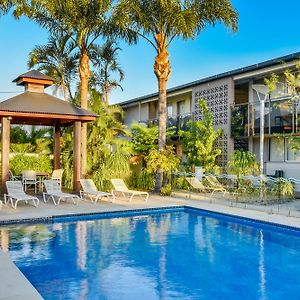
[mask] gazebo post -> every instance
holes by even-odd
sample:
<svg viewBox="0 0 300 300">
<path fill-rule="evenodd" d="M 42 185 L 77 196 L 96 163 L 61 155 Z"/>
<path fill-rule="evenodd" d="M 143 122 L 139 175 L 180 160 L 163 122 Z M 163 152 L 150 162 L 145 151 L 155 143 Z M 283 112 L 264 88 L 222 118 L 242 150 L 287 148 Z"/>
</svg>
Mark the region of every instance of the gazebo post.
<svg viewBox="0 0 300 300">
<path fill-rule="evenodd" d="M 80 186 L 81 166 L 81 122 L 79 121 L 75 121 L 74 124 L 74 134 L 73 147 L 74 163 L 73 182 L 73 189 L 76 193 L 80 191 Z"/>
<path fill-rule="evenodd" d="M 6 191 L 6 187 L 5 184 L 9 179 L 9 158 L 10 138 L 10 121 L 9 117 L 3 117 L 2 120 L 2 154 L 1 158 L 2 164 L 1 166 L 2 170 L 2 183 L 1 187 L 3 195 Z"/>
<path fill-rule="evenodd" d="M 54 143 L 54 169 L 60 169 L 60 140 L 61 136 L 60 125 L 59 123 L 55 123 L 54 128 L 54 137 L 53 135 Z"/>
</svg>

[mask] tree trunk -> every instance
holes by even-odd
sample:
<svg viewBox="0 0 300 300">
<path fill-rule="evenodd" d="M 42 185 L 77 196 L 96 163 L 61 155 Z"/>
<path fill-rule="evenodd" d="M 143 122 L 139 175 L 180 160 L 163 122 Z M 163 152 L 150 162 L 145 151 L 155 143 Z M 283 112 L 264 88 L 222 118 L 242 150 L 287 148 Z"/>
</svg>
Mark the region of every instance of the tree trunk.
<svg viewBox="0 0 300 300">
<path fill-rule="evenodd" d="M 167 117 L 167 82 L 170 76 L 171 72 L 171 68 L 170 64 L 169 55 L 166 48 L 160 42 L 162 39 L 159 34 L 157 37 L 157 43 L 158 41 L 160 51 L 159 52 L 155 59 L 154 72 L 158 80 L 159 100 L 159 126 L 158 147 L 160 152 L 164 150 L 166 145 L 166 139 Z M 159 192 L 162 186 L 163 176 L 163 170 L 159 168 L 157 172 L 155 186 L 155 192 Z"/>
<path fill-rule="evenodd" d="M 79 68 L 80 81 L 80 85 L 81 106 L 83 109 L 87 109 L 88 97 L 88 83 L 90 72 L 89 56 L 88 55 L 87 49 L 81 53 Z M 87 164 L 87 125 L 85 122 L 83 125 L 82 123 L 81 145 L 81 175 L 83 178 L 86 174 Z"/>
</svg>

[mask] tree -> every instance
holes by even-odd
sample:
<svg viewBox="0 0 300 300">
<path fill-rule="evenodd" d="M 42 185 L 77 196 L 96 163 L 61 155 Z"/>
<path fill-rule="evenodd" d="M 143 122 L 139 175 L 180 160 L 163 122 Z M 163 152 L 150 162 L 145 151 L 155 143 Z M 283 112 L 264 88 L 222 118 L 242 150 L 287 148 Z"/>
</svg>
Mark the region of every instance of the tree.
<svg viewBox="0 0 300 300">
<path fill-rule="evenodd" d="M 208 172 L 213 172 L 217 171 L 218 167 L 216 165 L 216 159 L 221 153 L 221 149 L 216 148 L 215 145 L 216 140 L 220 137 L 222 133 L 222 129 L 215 130 L 213 124 L 213 115 L 208 109 L 206 102 L 203 100 L 199 100 L 199 107 L 202 114 L 202 121 L 189 121 L 187 125 L 187 131 L 180 131 L 179 134 L 182 138 L 183 149 L 189 163 L 192 167 L 197 166 L 201 166 Z"/>
<path fill-rule="evenodd" d="M 78 53 L 72 53 L 76 45 L 72 42 L 70 42 L 70 37 L 59 33 L 59 35 L 51 35 L 49 39 L 48 44 L 44 46 L 37 46 L 31 51 L 29 55 L 28 66 L 30 68 L 37 66 L 39 71 L 44 71 L 47 75 L 55 79 L 55 84 L 58 88 L 62 88 L 65 101 L 69 98 L 72 100 L 74 100 L 71 89 L 71 83 L 76 74 L 77 68 Z"/>
<path fill-rule="evenodd" d="M 154 72 L 157 78 L 158 83 L 159 103 L 159 150 L 162 152 L 166 144 L 167 106 L 167 83 L 171 74 L 171 64 L 169 58 L 169 48 L 175 38 L 192 39 L 202 32 L 208 25 L 214 26 L 217 22 L 221 22 L 235 30 L 237 29 L 237 23 L 238 15 L 236 11 L 232 6 L 230 0 L 167 0 L 120 0 L 114 10 L 113 14 L 119 27 L 124 30 L 128 29 L 147 41 L 156 50 L 156 55 L 154 65 Z M 159 169 L 156 180 L 156 193 L 160 189 L 162 181 L 162 170 Z"/>
<path fill-rule="evenodd" d="M 98 38 L 108 33 L 108 16 L 111 6 L 111 0 L 40 0 L 28 1 L 24 4 L 16 6 L 15 13 L 16 18 L 24 14 L 52 33 L 62 32 L 71 38 L 79 51 L 79 64 L 78 68 L 80 80 L 80 87 L 81 107 L 86 109 L 88 105 L 88 85 L 90 73 L 90 50 Z M 82 176 L 86 173 L 87 154 L 86 150 L 87 146 L 87 124 L 82 124 Z"/>
<path fill-rule="evenodd" d="M 112 41 L 108 41 L 101 47 L 96 45 L 92 48 L 91 53 L 91 58 L 94 65 L 96 69 L 94 73 L 93 81 L 94 85 L 99 86 L 102 93 L 104 102 L 107 104 L 109 103 L 109 94 L 112 90 L 116 88 L 120 88 L 123 90 L 120 83 L 124 78 L 124 72 L 119 63 L 117 55 L 119 50 L 122 50 Z M 118 77 L 118 79 L 115 79 L 110 76 L 115 73 Z"/>
</svg>

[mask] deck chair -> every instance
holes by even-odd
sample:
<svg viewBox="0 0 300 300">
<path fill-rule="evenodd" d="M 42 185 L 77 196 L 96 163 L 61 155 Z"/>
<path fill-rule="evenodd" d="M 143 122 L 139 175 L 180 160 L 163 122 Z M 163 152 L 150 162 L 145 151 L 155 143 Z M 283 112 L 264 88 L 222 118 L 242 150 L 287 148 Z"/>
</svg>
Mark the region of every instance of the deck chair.
<svg viewBox="0 0 300 300">
<path fill-rule="evenodd" d="M 223 197 L 227 191 L 227 190 L 222 187 L 223 188 L 221 188 L 206 186 L 195 177 L 187 177 L 186 179 L 191 186 L 195 189 L 205 192 L 210 192 L 210 197 L 211 199 L 215 192 L 219 192 L 223 193 Z"/>
<path fill-rule="evenodd" d="M 219 191 L 223 190 L 224 194 L 229 193 L 229 192 L 222 184 L 218 179 L 216 176 L 212 175 L 207 175 L 203 177 L 205 178 L 205 179 L 211 188 L 216 188 L 221 190 Z"/>
<path fill-rule="evenodd" d="M 68 199 L 72 199 L 73 203 L 77 205 L 80 199 L 78 195 L 66 193 L 62 192 L 59 183 L 55 180 L 44 180 L 43 182 L 46 190 L 46 192 L 43 192 L 43 198 L 44 202 L 46 202 L 51 198 L 53 201 L 54 205 L 59 205 L 60 201 L 64 201 Z M 57 199 L 57 203 L 56 201 L 55 199 Z"/>
<path fill-rule="evenodd" d="M 89 197 L 90 200 L 96 204 L 99 199 L 101 200 L 104 197 L 108 198 L 106 199 L 111 199 L 111 202 L 114 202 L 114 195 L 111 193 L 104 192 L 100 191 L 98 191 L 92 179 L 80 179 L 80 183 L 82 187 L 82 189 L 84 190 L 80 191 L 80 196 L 82 200 L 83 200 L 85 196 Z"/>
<path fill-rule="evenodd" d="M 4 195 L 4 201 L 5 205 L 8 201 L 10 201 L 13 208 L 16 209 L 19 201 L 24 201 L 28 204 L 28 201 L 32 201 L 34 206 L 37 207 L 39 203 L 39 199 L 37 197 L 29 195 L 24 192 L 23 186 L 21 181 L 7 181 L 6 184 L 7 192 L 8 193 Z"/>
<path fill-rule="evenodd" d="M 128 195 L 129 197 L 129 202 L 131 202 L 134 196 L 140 196 L 142 199 L 142 196 L 145 196 L 145 201 L 147 201 L 149 197 L 149 193 L 147 192 L 133 190 L 129 190 L 128 188 L 122 179 L 111 179 L 111 182 L 114 188 L 112 194 L 115 195 L 115 193 L 120 193 L 126 198 Z"/>
</svg>

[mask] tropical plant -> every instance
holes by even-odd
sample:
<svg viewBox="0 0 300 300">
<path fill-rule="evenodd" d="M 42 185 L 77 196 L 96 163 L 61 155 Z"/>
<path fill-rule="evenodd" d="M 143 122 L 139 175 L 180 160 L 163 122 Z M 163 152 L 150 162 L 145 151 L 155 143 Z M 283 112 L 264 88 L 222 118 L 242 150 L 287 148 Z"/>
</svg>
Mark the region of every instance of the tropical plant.
<svg viewBox="0 0 300 300">
<path fill-rule="evenodd" d="M 278 178 L 275 182 L 271 192 L 279 198 L 277 199 L 281 199 L 283 197 L 293 197 L 294 195 L 294 187 L 292 183 L 290 181 L 283 178 Z"/>
<path fill-rule="evenodd" d="M 206 102 L 202 98 L 199 102 L 199 108 L 201 112 L 202 116 L 202 120 L 188 122 L 186 131 L 180 131 L 179 134 L 181 137 L 184 152 L 186 155 L 188 162 L 193 166 L 201 166 L 208 172 L 218 172 L 218 167 L 216 164 L 216 159 L 221 153 L 221 149 L 217 148 L 215 144 L 217 139 L 222 135 L 222 129 L 215 130 L 213 124 L 213 115 L 208 109 Z"/>
<path fill-rule="evenodd" d="M 12 126 L 10 132 L 10 142 L 13 143 L 27 143 L 28 141 L 28 136 L 27 132 L 23 127 L 19 126 Z"/>
<path fill-rule="evenodd" d="M 172 188 L 171 184 L 167 184 L 166 186 L 161 188 L 160 193 L 161 196 L 170 196 L 172 193 Z"/>
<path fill-rule="evenodd" d="M 147 164 L 146 167 L 146 171 L 150 173 L 156 174 L 159 168 L 163 171 L 163 178 L 162 187 L 165 187 L 170 179 L 171 173 L 173 171 L 177 171 L 178 167 L 180 161 L 176 154 L 175 154 L 172 146 L 165 146 L 167 147 L 163 150 L 159 151 L 158 149 L 151 149 L 148 155 L 145 159 Z"/>
<path fill-rule="evenodd" d="M 243 175 L 245 176 L 248 175 L 257 174 L 259 171 L 259 167 L 255 154 L 248 151 L 245 151 L 235 150 L 231 156 L 228 163 L 228 171 L 232 174 L 233 174 L 237 175 L 238 179 Z"/>
<path fill-rule="evenodd" d="M 97 45 L 91 48 L 91 59 L 96 69 L 93 73 L 93 84 L 100 87 L 100 90 L 103 96 L 103 100 L 107 105 L 109 102 L 109 94 L 114 88 L 119 88 L 123 89 L 120 83 L 124 78 L 124 72 L 119 63 L 117 55 L 120 48 L 116 46 L 115 42 L 109 40 L 101 47 Z M 118 77 L 118 79 L 112 78 L 112 74 L 116 74 Z"/>
<path fill-rule="evenodd" d="M 78 57 L 78 53 L 74 52 L 75 44 L 70 40 L 69 36 L 60 33 L 51 35 L 46 46 L 37 46 L 30 52 L 29 56 L 28 67 L 32 68 L 36 66 L 38 70 L 43 71 L 50 77 L 54 78 L 57 89 L 62 89 L 65 101 L 69 99 L 74 100 L 72 93 L 71 87 L 71 83 L 75 76 L 77 71 Z"/>
<path fill-rule="evenodd" d="M 155 183 L 155 175 L 146 171 L 147 170 L 143 170 L 140 172 L 132 172 L 130 177 L 128 178 L 127 182 L 130 188 L 149 191 L 154 189 Z"/>
<path fill-rule="evenodd" d="M 35 170 L 35 171 L 51 173 L 53 168 L 52 165 L 52 161 L 49 157 L 49 156 L 32 155 L 18 154 L 20 155 L 15 155 L 10 161 L 10 169 L 14 175 L 21 175 L 22 171 L 27 170 Z"/>
<path fill-rule="evenodd" d="M 14 14 L 17 17 L 24 15 L 35 21 L 44 28 L 48 29 L 52 33 L 62 32 L 72 40 L 79 51 L 79 62 L 78 69 L 80 80 L 80 89 L 81 107 L 86 109 L 88 105 L 88 87 L 90 72 L 90 50 L 93 46 L 98 38 L 107 34 L 108 30 L 109 11 L 111 7 L 111 0 L 105 0 L 101 1 L 95 0 L 42 0 L 36 0 L 34 1 L 28 1 L 24 4 L 16 7 Z M 87 158 L 87 126 L 83 123 L 82 130 L 82 137 L 81 170 L 83 175 L 86 174 Z"/>
<path fill-rule="evenodd" d="M 218 22 L 222 22 L 236 31 L 238 15 L 236 11 L 232 6 L 230 0 L 205 0 L 201 1 L 195 0 L 172 0 L 168 1 L 158 0 L 120 0 L 112 13 L 119 28 L 133 32 L 138 36 L 146 40 L 156 50 L 156 54 L 154 65 L 154 72 L 157 78 L 159 95 L 159 150 L 164 151 L 166 144 L 167 110 L 167 83 L 171 74 L 171 64 L 169 58 L 169 48 L 175 38 L 192 39 L 202 32 L 208 25 L 214 25 Z M 163 171 L 159 168 L 157 174 L 155 191 L 159 191 L 162 183 Z"/>
</svg>

